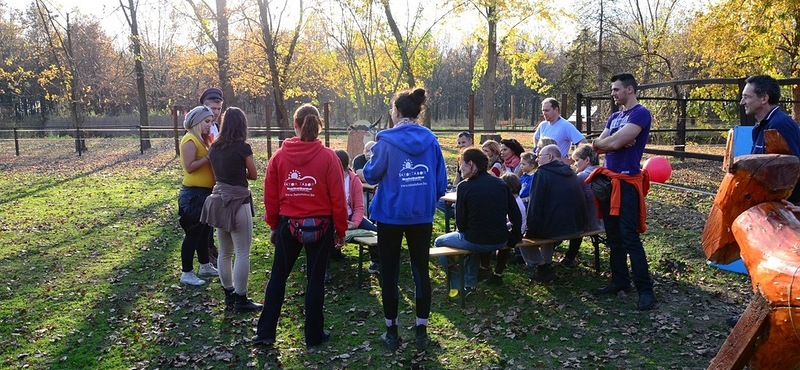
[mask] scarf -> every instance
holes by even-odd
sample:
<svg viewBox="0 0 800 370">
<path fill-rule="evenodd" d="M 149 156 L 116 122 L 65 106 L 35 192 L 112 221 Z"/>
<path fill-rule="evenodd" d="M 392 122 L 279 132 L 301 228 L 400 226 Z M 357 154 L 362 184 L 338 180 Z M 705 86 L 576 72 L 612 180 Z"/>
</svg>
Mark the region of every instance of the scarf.
<svg viewBox="0 0 800 370">
<path fill-rule="evenodd" d="M 504 161 L 504 166 L 511 171 L 515 170 L 519 164 L 521 160 L 517 155 L 512 155 L 510 158 Z"/>
</svg>

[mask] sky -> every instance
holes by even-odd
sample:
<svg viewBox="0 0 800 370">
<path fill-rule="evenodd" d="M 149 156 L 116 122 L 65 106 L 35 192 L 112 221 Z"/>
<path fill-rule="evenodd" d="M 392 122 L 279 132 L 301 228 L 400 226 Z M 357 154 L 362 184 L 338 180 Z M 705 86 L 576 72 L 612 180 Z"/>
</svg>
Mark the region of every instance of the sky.
<svg viewBox="0 0 800 370">
<path fill-rule="evenodd" d="M 106 31 L 108 35 L 122 44 L 126 43 L 128 30 L 125 18 L 120 9 L 120 0 L 42 0 L 50 9 L 55 11 L 63 17 L 67 12 L 73 13 L 78 12 L 100 20 L 101 27 Z M 442 31 L 443 26 L 447 38 L 463 39 L 476 27 L 486 27 L 476 16 L 467 13 L 456 19 L 451 19 L 437 30 Z M 426 0 L 391 0 L 393 14 L 402 30 L 407 20 L 414 12 L 419 3 Z M 185 0 L 137 0 L 141 9 L 155 9 L 159 4 L 170 3 L 185 5 Z M 5 2 L 13 8 L 23 10 L 35 1 L 33 0 L 5 0 Z M 140 27 L 143 21 L 154 21 L 147 16 L 158 16 L 158 11 L 147 12 L 139 11 Z M 442 12 L 434 10 L 430 3 L 426 3 L 426 14 L 433 16 Z M 567 6 L 570 2 L 575 0 L 554 2 Z M 421 27 L 427 28 L 431 21 L 421 23 Z M 229 5 L 240 2 L 238 0 L 228 0 Z M 283 4 L 283 0 L 272 2 Z M 127 6 L 128 0 L 122 0 Z M 295 4 L 295 1 L 287 1 L 291 4 Z M 209 1 L 213 6 L 214 0 Z"/>
</svg>

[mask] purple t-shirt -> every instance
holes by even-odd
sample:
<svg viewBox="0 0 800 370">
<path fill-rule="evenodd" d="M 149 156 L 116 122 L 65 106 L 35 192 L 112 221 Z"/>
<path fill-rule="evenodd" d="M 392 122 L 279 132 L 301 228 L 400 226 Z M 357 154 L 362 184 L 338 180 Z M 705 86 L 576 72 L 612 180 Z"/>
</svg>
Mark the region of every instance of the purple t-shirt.
<svg viewBox="0 0 800 370">
<path fill-rule="evenodd" d="M 640 171 L 640 163 L 644 149 L 649 137 L 649 133 L 651 126 L 652 116 L 650 111 L 638 104 L 629 110 L 615 112 L 609 118 L 606 126 L 609 130 L 611 136 L 627 124 L 635 124 L 641 127 L 642 129 L 635 139 L 636 141 L 635 145 L 629 148 L 621 148 L 615 151 L 606 153 L 604 166 L 610 170 L 617 173 L 631 175 L 637 175 Z"/>
</svg>

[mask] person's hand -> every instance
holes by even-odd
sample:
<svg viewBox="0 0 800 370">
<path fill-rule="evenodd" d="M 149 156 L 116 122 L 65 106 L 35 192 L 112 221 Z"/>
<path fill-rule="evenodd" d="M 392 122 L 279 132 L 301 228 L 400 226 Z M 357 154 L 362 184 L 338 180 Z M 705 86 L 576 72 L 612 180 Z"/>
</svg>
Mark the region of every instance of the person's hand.
<svg viewBox="0 0 800 370">
<path fill-rule="evenodd" d="M 794 204 L 785 199 L 784 198 L 781 202 L 788 210 L 794 213 L 800 213 L 800 206 Z"/>
<path fill-rule="evenodd" d="M 623 148 L 627 149 L 628 148 L 632 147 L 636 144 L 636 140 L 634 138 L 632 141 L 623 146 Z"/>
<path fill-rule="evenodd" d="M 354 222 L 348 221 L 347 222 L 348 226 L 348 230 L 356 229 L 358 225 L 357 226 Z"/>
<path fill-rule="evenodd" d="M 271 229 L 270 232 L 270 242 L 274 247 L 276 244 L 277 234 L 277 230 L 273 229 Z"/>
<path fill-rule="evenodd" d="M 345 239 L 344 236 L 341 236 L 341 237 L 337 235 L 336 237 L 335 235 L 335 248 L 337 249 L 341 249 L 345 243 Z"/>
</svg>

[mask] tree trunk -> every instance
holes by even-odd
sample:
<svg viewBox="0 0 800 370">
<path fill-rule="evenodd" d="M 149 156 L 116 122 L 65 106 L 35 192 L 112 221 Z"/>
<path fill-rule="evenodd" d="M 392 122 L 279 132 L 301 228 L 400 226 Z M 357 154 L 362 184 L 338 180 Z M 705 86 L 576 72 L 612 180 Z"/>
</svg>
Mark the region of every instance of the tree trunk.
<svg viewBox="0 0 800 370">
<path fill-rule="evenodd" d="M 483 86 L 484 90 L 484 105 L 482 114 L 484 123 L 484 129 L 490 131 L 494 131 L 496 123 L 495 92 L 497 61 L 497 24 L 495 7 L 489 6 L 487 9 L 488 33 L 487 48 L 487 68 L 485 73 Z"/>
<path fill-rule="evenodd" d="M 217 25 L 218 35 L 216 44 L 218 64 L 218 75 L 220 83 L 220 87 L 223 92 L 225 105 L 229 107 L 232 106 L 237 106 L 236 98 L 231 81 L 231 77 L 229 74 L 230 69 L 229 52 L 229 31 L 228 14 L 226 4 L 227 0 L 216 0 L 217 18 Z"/>
<path fill-rule="evenodd" d="M 401 58 L 401 63 L 400 71 L 398 71 L 398 81 L 404 74 L 406 77 L 406 81 L 408 85 L 408 88 L 414 88 L 416 85 L 415 78 L 408 54 L 408 47 L 406 41 L 404 41 L 401 33 L 394 19 L 390 9 L 389 0 L 380 0 L 384 8 L 388 23 L 397 43 Z"/>
<path fill-rule="evenodd" d="M 136 77 L 139 112 L 139 121 L 141 127 L 146 128 L 149 126 L 149 112 L 147 104 L 147 100 L 142 59 L 140 40 L 138 32 L 138 24 L 136 16 L 137 10 L 135 7 L 134 0 L 129 0 L 129 4 L 131 36 L 135 63 L 134 69 Z M 151 147 L 149 131 L 146 129 L 142 129 L 142 149 L 148 149 Z"/>
</svg>

